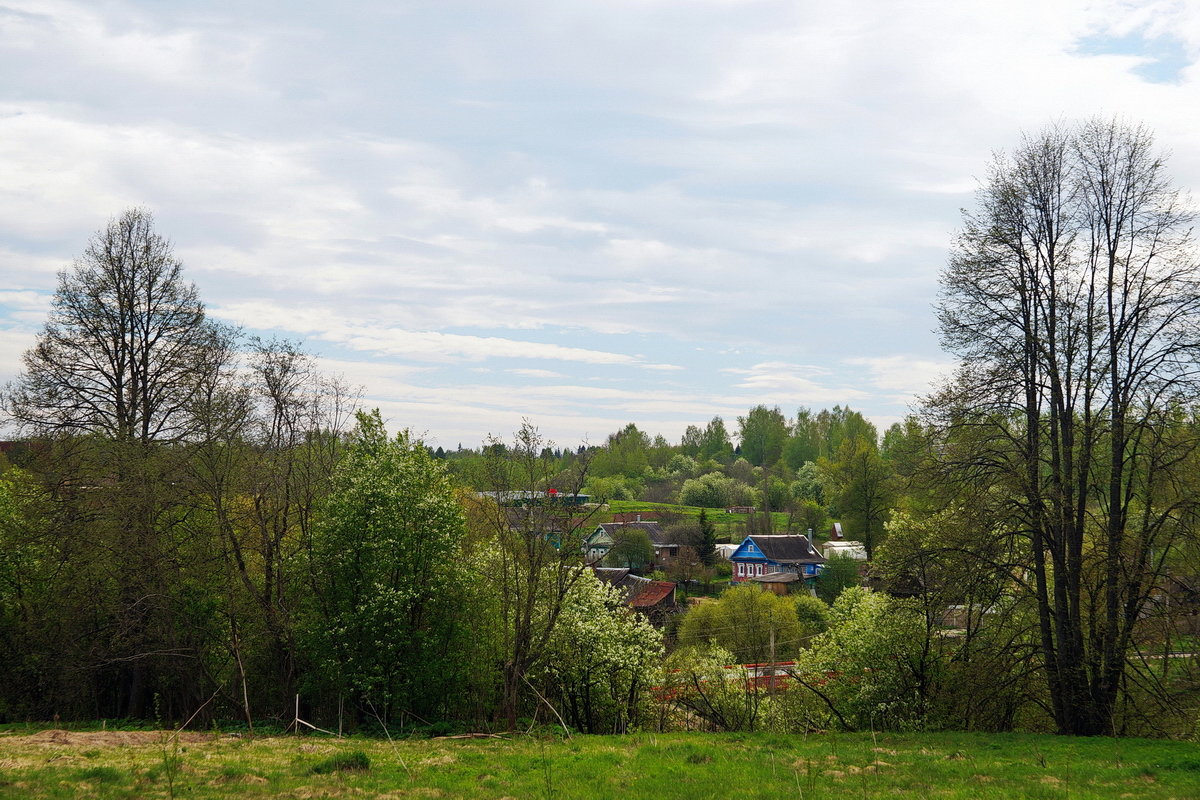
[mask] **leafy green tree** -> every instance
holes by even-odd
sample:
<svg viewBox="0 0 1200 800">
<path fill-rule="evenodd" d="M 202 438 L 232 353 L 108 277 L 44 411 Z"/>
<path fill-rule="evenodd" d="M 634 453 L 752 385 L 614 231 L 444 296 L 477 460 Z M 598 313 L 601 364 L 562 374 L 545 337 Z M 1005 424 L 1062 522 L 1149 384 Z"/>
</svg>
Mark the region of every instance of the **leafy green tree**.
<svg viewBox="0 0 1200 800">
<path fill-rule="evenodd" d="M 926 718 L 940 662 L 925 629 L 921 614 L 905 603 L 860 587 L 853 587 L 843 592 L 833 606 L 829 629 L 813 638 L 809 647 L 799 653 L 792 676 L 813 701 L 810 713 L 826 716 L 825 725 L 850 729 L 902 730 L 921 726 Z"/>
<path fill-rule="evenodd" d="M 820 599 L 809 594 L 801 593 L 794 596 L 796 614 L 801 626 L 802 647 L 813 637 L 826 631 L 831 623 L 832 617 L 830 606 Z"/>
<path fill-rule="evenodd" d="M 764 590 L 755 584 L 731 587 L 717 600 L 696 605 L 684 616 L 679 633 L 679 642 L 686 647 L 710 643 L 729 650 L 740 663 L 757 663 L 791 656 L 798 647 L 803 633 L 793 600 Z"/>
<path fill-rule="evenodd" d="M 598 478 L 617 475 L 636 479 L 642 475 L 650 464 L 649 459 L 651 444 L 650 437 L 631 423 L 620 431 L 609 436 L 606 445 L 596 453 L 590 465 L 589 472 Z"/>
<path fill-rule="evenodd" d="M 741 454 L 754 466 L 772 466 L 782 457 L 784 444 L 788 437 L 788 426 L 787 421 L 778 407 L 769 409 L 765 406 L 759 405 L 750 410 L 745 417 L 738 417 Z"/>
<path fill-rule="evenodd" d="M 844 522 L 849 523 L 850 534 L 855 539 L 863 542 L 869 559 L 873 557 L 874 550 L 882 540 L 885 531 L 884 527 L 895 501 L 895 485 L 894 476 L 888 464 L 883 460 L 873 442 L 859 437 L 843 440 L 835 459 L 823 462 L 819 465 L 823 473 L 825 482 L 834 487 L 838 511 Z"/>
<path fill-rule="evenodd" d="M 829 517 L 824 507 L 811 500 L 803 500 L 798 503 L 793 516 L 794 522 L 794 529 L 802 531 L 812 531 L 814 535 L 819 535 L 829 527 Z"/>
<path fill-rule="evenodd" d="M 537 455 L 547 443 L 532 425 L 526 424 L 517 432 L 511 447 L 490 449 L 479 484 L 493 494 L 470 500 L 473 535 L 487 544 L 492 563 L 481 575 L 497 599 L 498 663 L 502 665 L 500 714 L 510 729 L 515 728 L 522 712 L 540 700 L 529 691 L 529 675 L 541 671 L 548 656 L 548 644 L 571 589 L 587 571 L 581 546 L 586 533 L 595 528 L 589 511 L 553 501 L 511 506 L 493 499 L 555 490 L 561 496 L 578 492 L 587 480 L 588 463 L 585 452 L 565 470 Z"/>
<path fill-rule="evenodd" d="M 758 725 L 762 701 L 760 692 L 753 686 L 751 672 L 740 667 L 736 655 L 716 645 L 695 645 L 678 649 L 665 661 L 661 683 L 667 704 L 688 717 L 697 716 L 717 731 L 753 731 Z"/>
<path fill-rule="evenodd" d="M 834 554 L 826 561 L 815 580 L 815 587 L 818 597 L 825 602 L 830 604 L 834 603 L 843 591 L 850 587 L 860 585 L 861 581 L 858 561 L 844 554 Z"/>
<path fill-rule="evenodd" d="M 605 564 L 609 566 L 617 566 L 640 570 L 654 561 L 654 548 L 647 533 L 643 530 L 623 528 L 615 534 L 613 543 L 605 557 Z"/>
<path fill-rule="evenodd" d="M 717 557 L 716 540 L 717 536 L 715 526 L 712 521 L 708 518 L 706 509 L 702 508 L 699 517 L 699 537 L 696 549 L 698 556 L 705 567 L 711 567 L 715 564 Z"/>
<path fill-rule="evenodd" d="M 630 614 L 616 590 L 602 583 L 589 571 L 570 589 L 552 633 L 545 662 L 544 694 L 555 700 L 567 723 L 587 733 L 619 734 L 637 726 L 644 713 L 652 677 L 662 655 L 662 636 L 642 615 Z"/>
<path fill-rule="evenodd" d="M 825 493 L 822 481 L 822 474 L 816 463 L 810 461 L 803 464 L 796 472 L 796 478 L 790 487 L 793 498 L 798 501 L 810 501 L 823 505 L 825 501 Z"/>
<path fill-rule="evenodd" d="M 723 420 L 720 416 L 715 416 L 706 426 L 700 439 L 698 457 L 702 460 L 709 460 L 721 463 L 727 463 L 731 461 L 733 456 L 733 449 L 727 429 Z"/>
<path fill-rule="evenodd" d="M 370 414 L 360 413 L 345 456 L 334 477 L 334 488 L 325 504 L 314 537 L 310 567 L 316 589 L 314 614 L 310 619 L 311 656 L 318 665 L 325 685 L 347 693 L 363 712 L 376 708 L 385 718 L 406 712 L 428 717 L 445 714 L 460 669 L 456 651 L 467 635 L 467 622 L 458 615 L 456 565 L 465 531 L 463 515 L 442 462 L 405 431 L 390 440 L 377 410 Z"/>
</svg>

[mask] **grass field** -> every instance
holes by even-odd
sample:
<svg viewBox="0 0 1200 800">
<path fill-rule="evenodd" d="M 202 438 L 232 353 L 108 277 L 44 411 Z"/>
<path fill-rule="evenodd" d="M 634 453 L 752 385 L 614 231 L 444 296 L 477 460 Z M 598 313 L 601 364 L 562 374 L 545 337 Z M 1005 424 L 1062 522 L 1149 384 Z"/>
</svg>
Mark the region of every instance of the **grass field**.
<svg viewBox="0 0 1200 800">
<path fill-rule="evenodd" d="M 535 737 L 403 740 L 301 737 L 252 737 L 186 733 L 176 742 L 167 731 L 27 731 L 11 728 L 0 732 L 0 798 L 26 798 L 433 797 L 460 798 L 711 798 L 1057 798 L 1200 798 L 1200 747 L 1193 743 L 1126 739 L 1072 739 L 1038 735 L 878 734 L 788 736 L 767 734 L 640 734 L 621 737 Z"/>
<path fill-rule="evenodd" d="M 609 513 L 644 513 L 648 519 L 656 519 L 664 512 L 678 514 L 686 518 L 698 519 L 701 511 L 700 507 L 640 501 L 609 501 Z M 750 515 L 746 514 L 726 514 L 723 509 L 705 509 L 708 517 L 713 523 L 719 537 L 729 538 L 734 543 L 740 542 L 744 532 L 744 527 Z M 789 514 L 782 512 L 772 512 L 773 524 L 777 531 L 782 532 L 786 529 Z M 817 531 L 818 538 L 824 538 L 826 531 Z"/>
</svg>

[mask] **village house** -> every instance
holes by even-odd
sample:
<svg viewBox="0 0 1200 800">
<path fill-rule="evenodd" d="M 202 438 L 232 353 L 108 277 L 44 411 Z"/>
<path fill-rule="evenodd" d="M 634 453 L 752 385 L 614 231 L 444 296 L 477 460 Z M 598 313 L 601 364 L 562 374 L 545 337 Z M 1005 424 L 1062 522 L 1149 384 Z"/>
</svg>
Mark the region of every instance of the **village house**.
<svg viewBox="0 0 1200 800">
<path fill-rule="evenodd" d="M 664 567 L 677 555 L 679 544 L 669 541 L 666 533 L 657 521 L 639 521 L 601 523 L 584 540 L 582 547 L 587 563 L 596 565 L 601 563 L 621 531 L 638 530 L 646 533 L 654 550 L 654 567 Z"/>
<path fill-rule="evenodd" d="M 678 611 L 675 593 L 676 584 L 666 581 L 657 581 L 631 574 L 630 569 L 593 567 L 594 572 L 601 581 L 621 592 L 623 602 L 635 612 L 643 615 L 656 627 L 663 627 L 670 615 Z"/>
<path fill-rule="evenodd" d="M 808 537 L 798 534 L 766 535 L 752 534 L 744 539 L 730 558 L 733 565 L 732 584 L 739 584 L 770 575 L 776 580 L 765 582 L 784 585 L 801 581 L 807 584 L 813 580 L 826 560 L 813 546 Z M 795 579 L 773 575 L 776 573 L 795 575 Z M 775 592 L 780 590 L 772 587 Z"/>
</svg>

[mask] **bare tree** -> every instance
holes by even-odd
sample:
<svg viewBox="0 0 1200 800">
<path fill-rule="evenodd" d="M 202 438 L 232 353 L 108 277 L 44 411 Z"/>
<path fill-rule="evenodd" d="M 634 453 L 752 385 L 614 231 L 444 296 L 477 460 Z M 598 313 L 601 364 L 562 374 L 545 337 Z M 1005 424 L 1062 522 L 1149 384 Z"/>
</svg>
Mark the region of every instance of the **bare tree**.
<svg viewBox="0 0 1200 800">
<path fill-rule="evenodd" d="M 964 360 L 955 382 L 928 403 L 928 419 L 942 429 L 938 453 L 957 480 L 989 485 L 991 497 L 1007 497 L 1005 529 L 1024 555 L 1012 578 L 1037 607 L 1038 633 L 1054 720 L 1062 733 L 1112 733 L 1139 620 L 1184 538 L 1193 536 L 1196 497 L 1182 484 L 1198 439 L 1181 414 L 1200 387 L 1200 291 L 1190 237 L 1191 214 L 1169 181 L 1148 130 L 1120 122 L 1093 120 L 1070 129 L 1054 127 L 1026 139 L 1012 156 L 998 156 L 944 274 L 939 316 L 944 344 Z"/>
<path fill-rule="evenodd" d="M 500 639 L 504 657 L 502 712 L 509 727 L 515 727 L 532 675 L 547 656 L 551 636 L 569 594 L 586 568 L 581 547 L 593 510 L 573 505 L 586 479 L 587 460 L 581 456 L 567 472 L 558 472 L 554 459 L 544 456 L 548 445 L 533 426 L 525 422 L 510 447 L 494 439 L 485 447 L 484 472 L 480 482 L 489 488 L 470 515 L 494 544 L 497 567 L 491 575 L 499 599 Z"/>
<path fill-rule="evenodd" d="M 208 321 L 194 285 L 184 281 L 170 242 L 155 232 L 151 213 L 136 207 L 123 213 L 94 235 L 72 268 L 61 272 L 50 315 L 33 348 L 24 354 L 24 371 L 7 393 L 5 406 L 15 420 L 33 433 L 92 432 L 123 440 L 174 440 L 189 436 L 195 424 L 190 408 L 206 378 L 219 366 L 213 354 L 220 351 L 229 331 Z"/>
</svg>

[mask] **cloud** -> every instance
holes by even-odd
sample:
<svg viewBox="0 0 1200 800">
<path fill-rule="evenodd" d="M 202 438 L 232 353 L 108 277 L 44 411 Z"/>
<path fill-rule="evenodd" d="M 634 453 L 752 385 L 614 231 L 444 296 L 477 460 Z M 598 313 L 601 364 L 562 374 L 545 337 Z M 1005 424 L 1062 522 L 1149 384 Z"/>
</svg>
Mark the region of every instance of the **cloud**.
<svg viewBox="0 0 1200 800">
<path fill-rule="evenodd" d="M 668 431 L 757 404 L 854 405 L 878 419 L 897 415 L 944 362 L 931 329 L 937 273 L 991 153 L 1050 120 L 1119 112 L 1147 122 L 1174 153 L 1172 171 L 1183 185 L 1200 186 L 1200 148 L 1194 134 L 1200 11 L 1194 4 L 1097 0 L 837 4 L 676 0 L 481 3 L 293 3 L 286 7 L 11 0 L 0 16 L 0 261 L 2 316 L 14 336 L 32 336 L 55 280 L 107 218 L 132 204 L 151 207 L 215 315 L 261 332 L 303 337 L 362 376 L 372 399 L 405 414 L 416 429 L 512 431 L 525 410 L 602 437 L 633 418 Z"/>
<path fill-rule="evenodd" d="M 908 355 L 890 355 L 886 356 L 846 358 L 846 364 L 865 368 L 871 386 L 889 393 L 893 403 L 911 403 L 917 398 L 930 392 L 936 383 L 949 376 L 956 366 L 956 362 L 947 359 L 937 360 Z"/>
</svg>

